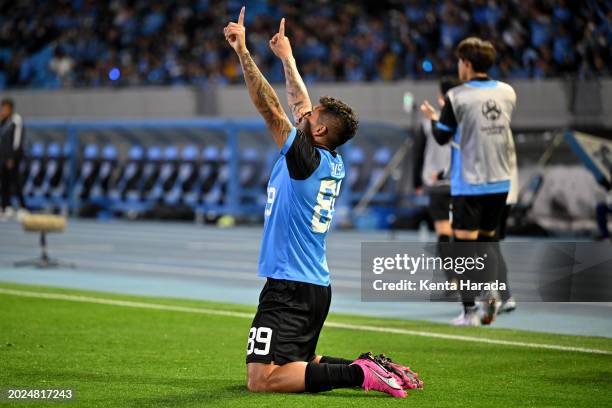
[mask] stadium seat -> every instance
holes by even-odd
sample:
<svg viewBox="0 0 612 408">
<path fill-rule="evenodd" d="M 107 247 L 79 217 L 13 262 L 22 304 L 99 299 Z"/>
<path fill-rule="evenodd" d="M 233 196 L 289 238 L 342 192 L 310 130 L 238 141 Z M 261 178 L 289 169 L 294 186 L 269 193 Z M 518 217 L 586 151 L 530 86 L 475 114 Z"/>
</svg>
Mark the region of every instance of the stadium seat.
<svg viewBox="0 0 612 408">
<path fill-rule="evenodd" d="M 126 214 L 131 218 L 137 217 L 141 213 L 145 212 L 154 205 L 154 201 L 148 199 L 159 177 L 162 159 L 162 151 L 160 147 L 156 146 L 150 146 L 146 151 L 146 157 L 143 148 L 136 146 L 130 150 L 128 163 L 126 165 L 118 183 L 119 187 L 123 189 L 121 193 L 121 200 L 113 202 L 112 207 L 113 211 Z M 116 193 L 112 196 L 115 197 Z"/>
<path fill-rule="evenodd" d="M 117 163 L 117 150 L 115 146 L 109 144 L 103 148 L 99 171 L 96 180 L 95 180 L 91 189 L 90 201 L 102 206 L 105 207 L 109 204 L 109 193 L 112 187 L 111 183 L 113 182 L 114 171 Z"/>
<path fill-rule="evenodd" d="M 93 186 L 97 178 L 99 172 L 100 166 L 99 147 L 95 144 L 88 144 L 83 151 L 83 157 L 80 163 L 80 167 L 78 173 L 78 177 L 75 186 L 73 194 L 82 201 L 86 201 L 88 200 Z"/>
<path fill-rule="evenodd" d="M 242 152 L 240 160 L 239 179 L 241 191 L 240 204 L 243 205 L 256 205 L 258 198 L 262 193 L 259 183 L 263 165 L 260 154 L 256 148 L 247 148 Z"/>
<path fill-rule="evenodd" d="M 109 195 L 114 202 L 119 202 L 126 198 L 129 191 L 138 191 L 140 181 L 142 174 L 144 151 L 141 146 L 136 145 L 131 147 L 128 153 L 128 159 L 121 169 L 121 171 L 116 184 L 111 190 Z"/>
<path fill-rule="evenodd" d="M 228 190 L 229 177 L 230 173 L 229 163 L 230 155 L 231 155 L 230 148 L 226 146 L 222 150 L 219 169 L 219 174 L 217 182 L 221 190 L 221 199 L 219 203 L 220 204 L 224 203 L 227 198 Z"/>
<path fill-rule="evenodd" d="M 168 193 L 164 196 L 164 202 L 168 205 L 174 206 L 181 202 L 186 205 L 193 208 L 197 203 L 199 193 L 198 188 L 198 152 L 197 146 L 189 145 L 183 148 L 181 155 L 181 162 L 179 166 L 176 181 Z"/>
<path fill-rule="evenodd" d="M 141 146 L 135 145 L 130 148 L 128 152 L 128 158 L 126 162 L 122 167 L 116 183 L 111 188 L 109 195 L 111 209 L 120 213 L 129 210 L 130 204 L 139 203 L 139 194 L 142 181 L 145 152 Z"/>
<path fill-rule="evenodd" d="M 65 156 L 59 143 L 53 142 L 47 146 L 42 172 L 40 174 L 39 183 L 34 183 L 31 189 L 28 186 L 28 205 L 32 208 L 66 208 L 65 194 L 67 187 L 67 179 L 64 166 Z M 33 161 L 31 165 L 36 165 Z"/>
<path fill-rule="evenodd" d="M 155 186 L 160 174 L 161 163 L 162 159 L 162 151 L 160 147 L 156 146 L 152 146 L 147 149 L 146 161 L 143 167 L 142 177 L 142 181 L 138 195 L 138 200 L 143 202 L 149 195 Z M 132 197 L 128 196 L 127 198 L 131 201 L 137 197 Z"/>
<path fill-rule="evenodd" d="M 202 214 L 212 211 L 214 212 L 219 210 L 219 205 L 222 195 L 221 186 L 219 182 L 221 161 L 219 150 L 216 146 L 208 146 L 203 150 L 202 155 L 203 160 L 199 170 L 198 182 L 200 183 L 201 195 L 200 203 L 196 209 L 196 213 Z"/>
<path fill-rule="evenodd" d="M 44 168 L 45 166 L 43 181 L 33 192 L 33 197 L 46 199 L 49 198 L 51 190 L 59 184 L 62 172 L 61 153 L 61 149 L 59 144 L 55 142 L 48 144 L 45 157 L 46 158 Z"/>
<path fill-rule="evenodd" d="M 53 143 L 48 146 L 45 180 L 48 184 L 46 193 L 51 207 L 59 208 L 67 212 L 68 204 L 68 191 L 70 180 L 70 152 L 69 145 L 65 144 L 62 148 L 58 143 Z"/>
<path fill-rule="evenodd" d="M 154 202 L 154 203 L 164 199 L 165 194 L 171 190 L 176 180 L 178 173 L 178 157 L 179 159 L 178 149 L 174 146 L 169 146 L 164 149 L 163 156 L 163 163 L 160 165 L 158 177 L 153 186 L 146 196 L 146 201 Z"/>
<path fill-rule="evenodd" d="M 41 199 L 40 195 L 36 193 L 38 189 L 43 182 L 45 173 L 45 145 L 39 141 L 33 144 L 29 153 L 27 171 L 27 177 L 23 188 L 23 192 L 29 208 L 35 209 L 44 207 L 46 200 Z"/>
<path fill-rule="evenodd" d="M 250 188 L 254 186 L 257 182 L 257 177 L 259 174 L 259 170 L 258 166 L 259 162 L 259 155 L 257 149 L 253 148 L 247 148 L 242 152 L 241 156 L 239 176 L 240 181 L 240 185 L 245 188 Z"/>
<path fill-rule="evenodd" d="M 218 203 L 221 197 L 221 190 L 219 185 L 220 165 L 221 167 L 219 149 L 213 146 L 208 146 L 203 153 L 204 159 L 202 167 L 200 170 L 200 178 L 202 185 L 202 203 L 212 205 Z"/>
</svg>

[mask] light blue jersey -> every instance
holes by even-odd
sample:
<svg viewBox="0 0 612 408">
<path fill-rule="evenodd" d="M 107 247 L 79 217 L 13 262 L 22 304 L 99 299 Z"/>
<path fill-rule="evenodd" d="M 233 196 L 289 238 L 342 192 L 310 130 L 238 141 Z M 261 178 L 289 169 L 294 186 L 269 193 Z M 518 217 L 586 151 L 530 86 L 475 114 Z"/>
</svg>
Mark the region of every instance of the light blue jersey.
<svg viewBox="0 0 612 408">
<path fill-rule="evenodd" d="M 320 147 L 313 146 L 304 134 L 293 128 L 281 150 L 280 155 L 273 168 L 267 188 L 268 199 L 265 211 L 265 221 L 259 261 L 259 276 L 297 281 L 326 286 L 330 284 L 330 276 L 326 258 L 326 238 L 332 219 L 335 201 L 339 194 L 341 182 L 346 174 L 341 156 Z"/>
</svg>

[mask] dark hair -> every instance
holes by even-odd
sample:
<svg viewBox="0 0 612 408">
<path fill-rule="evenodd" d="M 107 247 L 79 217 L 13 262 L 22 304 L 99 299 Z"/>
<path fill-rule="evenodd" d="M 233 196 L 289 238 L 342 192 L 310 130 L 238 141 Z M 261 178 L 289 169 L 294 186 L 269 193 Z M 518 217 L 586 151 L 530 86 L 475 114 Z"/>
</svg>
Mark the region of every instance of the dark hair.
<svg viewBox="0 0 612 408">
<path fill-rule="evenodd" d="M 474 70 L 474 72 L 483 73 L 488 71 L 494 63 L 496 58 L 496 50 L 490 41 L 484 41 L 477 37 L 470 37 L 461 41 L 457 47 L 456 52 L 456 56 L 460 59 L 464 59 L 470 61 Z"/>
<path fill-rule="evenodd" d="M 439 82 L 439 86 L 440 92 L 442 95 L 446 95 L 447 92 L 451 89 L 461 84 L 461 82 L 458 78 L 454 77 L 442 77 Z"/>
<path fill-rule="evenodd" d="M 328 96 L 324 96 L 319 99 L 319 103 L 323 108 L 321 115 L 325 119 L 327 128 L 334 136 L 332 143 L 334 144 L 333 149 L 344 144 L 354 136 L 358 127 L 358 117 L 351 107 L 339 100 Z"/>
<path fill-rule="evenodd" d="M 10 109 L 14 109 L 14 105 L 15 105 L 13 100 L 9 98 L 4 98 L 6 99 L 2 99 L 2 101 L 0 103 L 1 106 L 8 105 L 12 108 Z"/>
</svg>

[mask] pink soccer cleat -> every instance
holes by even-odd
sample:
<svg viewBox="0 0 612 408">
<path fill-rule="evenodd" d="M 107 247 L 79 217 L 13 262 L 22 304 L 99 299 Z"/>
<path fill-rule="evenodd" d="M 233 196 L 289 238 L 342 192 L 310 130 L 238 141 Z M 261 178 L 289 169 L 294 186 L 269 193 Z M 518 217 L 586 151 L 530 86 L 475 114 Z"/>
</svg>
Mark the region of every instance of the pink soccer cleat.
<svg viewBox="0 0 612 408">
<path fill-rule="evenodd" d="M 413 372 L 410 368 L 394 362 L 388 357 L 383 354 L 381 354 L 375 357 L 375 360 L 386 369 L 400 379 L 398 382 L 404 390 L 413 389 L 423 389 L 424 383 L 419 377 L 417 373 Z"/>
<path fill-rule="evenodd" d="M 373 390 L 389 394 L 394 397 L 403 398 L 407 395 L 398 382 L 398 378 L 378 363 L 375 360 L 371 353 L 364 353 L 350 365 L 357 365 L 362 368 L 364 375 L 364 379 L 362 387 L 365 391 Z"/>
</svg>

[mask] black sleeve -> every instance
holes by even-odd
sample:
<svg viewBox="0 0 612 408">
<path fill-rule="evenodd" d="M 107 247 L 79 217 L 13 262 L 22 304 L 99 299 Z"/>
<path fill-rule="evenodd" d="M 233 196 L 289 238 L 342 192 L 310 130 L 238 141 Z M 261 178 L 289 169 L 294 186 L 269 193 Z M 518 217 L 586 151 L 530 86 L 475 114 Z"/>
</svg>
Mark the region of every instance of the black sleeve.
<svg viewBox="0 0 612 408">
<path fill-rule="evenodd" d="M 445 104 L 442 110 L 438 121 L 432 121 L 432 131 L 435 139 L 438 144 L 443 145 L 449 142 L 452 138 L 457 128 L 457 123 L 451 103 L 448 94 L 445 98 Z"/>
<path fill-rule="evenodd" d="M 422 173 L 423 166 L 424 162 L 424 156 L 426 141 L 426 136 L 424 132 L 423 126 L 419 126 L 419 131 L 415 136 L 414 140 L 413 159 L 413 185 L 415 189 L 419 188 L 423 186 Z"/>
<path fill-rule="evenodd" d="M 293 142 L 285 155 L 289 174 L 292 179 L 299 180 L 304 180 L 311 176 L 318 167 L 320 163 L 320 153 L 315 147 L 310 139 L 302 131 L 298 130 Z"/>
</svg>

